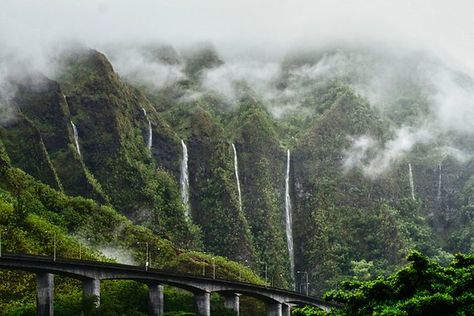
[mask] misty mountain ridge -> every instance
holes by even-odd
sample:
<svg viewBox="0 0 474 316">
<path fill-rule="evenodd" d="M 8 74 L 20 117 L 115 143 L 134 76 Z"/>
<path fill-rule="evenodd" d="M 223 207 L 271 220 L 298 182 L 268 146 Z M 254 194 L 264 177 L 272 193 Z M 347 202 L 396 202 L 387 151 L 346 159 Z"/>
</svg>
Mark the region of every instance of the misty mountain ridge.
<svg viewBox="0 0 474 316">
<path fill-rule="evenodd" d="M 68 50 L 55 61 L 52 78 L 24 71 L 22 76 L 2 83 L 2 91 L 0 139 L 11 164 L 58 191 L 68 195 L 86 197 L 116 210 L 138 225 L 183 249 L 204 250 L 258 268 L 259 262 L 266 262 L 276 285 L 290 287 L 302 283 L 291 271 L 285 226 L 285 178 L 288 148 L 291 153 L 289 178 L 293 217 L 294 255 L 296 270 L 310 271 L 314 293 L 320 293 L 345 277 L 356 275 L 355 266 L 363 260 L 370 263 L 369 274 L 387 273 L 400 266 L 407 250 L 416 247 L 433 257 L 447 261 L 453 251 L 474 252 L 471 216 L 474 190 L 472 107 L 474 80 L 468 75 L 452 69 L 435 58 L 422 54 L 393 54 L 362 49 L 341 49 L 290 53 L 281 61 L 264 62 L 247 58 L 226 61 L 212 46 L 206 44 L 183 52 L 168 46 L 111 46 L 105 54 L 89 49 Z M 181 195 L 183 141 L 189 154 L 189 219 Z M 235 152 L 237 157 L 241 194 L 236 184 Z M 151 132 L 151 149 L 146 145 Z"/>
</svg>

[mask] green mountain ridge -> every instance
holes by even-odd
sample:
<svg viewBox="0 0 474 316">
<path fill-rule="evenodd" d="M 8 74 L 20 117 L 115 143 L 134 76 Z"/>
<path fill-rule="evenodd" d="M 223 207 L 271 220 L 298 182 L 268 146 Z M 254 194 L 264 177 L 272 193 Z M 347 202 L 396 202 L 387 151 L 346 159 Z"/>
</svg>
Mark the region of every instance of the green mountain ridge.
<svg viewBox="0 0 474 316">
<path fill-rule="evenodd" d="M 170 49 L 145 48 L 150 59 L 182 67 L 184 77 L 173 85 L 158 87 L 142 85 L 117 74 L 106 56 L 96 51 L 83 49 L 64 53 L 60 59 L 57 79 L 34 76 L 22 83 L 11 105 L 19 110 L 15 119 L 0 127 L 0 164 L 14 174 L 3 184 L 8 208 L 17 209 L 14 190 L 9 186 L 16 176 L 33 187 L 49 185 L 59 191 L 53 191 L 78 208 L 67 211 L 82 218 L 93 209 L 101 209 L 97 216 L 117 218 L 116 225 L 126 222 L 133 235 L 138 233 L 168 245 L 169 249 L 179 250 L 183 259 L 166 258 L 194 269 L 192 254 L 188 250 L 201 250 L 233 260 L 250 267 L 262 276 L 266 266 L 269 282 L 276 286 L 301 289 L 304 285 L 301 272 L 292 279 L 285 229 L 285 177 L 287 148 L 291 151 L 290 193 L 293 209 L 293 230 L 296 270 L 310 273 L 311 293 L 317 295 L 334 286 L 340 279 L 361 277 L 358 271 L 366 269 L 370 276 L 390 273 L 405 262 L 404 258 L 409 248 L 418 248 L 428 255 L 447 262 L 452 252 L 473 252 L 474 236 L 472 232 L 472 160 L 457 161 L 452 154 L 439 152 L 445 143 L 459 144 L 468 143 L 470 138 L 462 135 L 450 135 L 433 143 L 416 144 L 403 158 L 393 162 L 388 171 L 375 178 L 367 177 L 363 163 L 373 158 L 394 137 L 396 129 L 405 123 L 415 127 L 421 113 L 426 113 L 430 101 L 422 85 L 398 84 L 388 95 L 401 95 L 384 108 L 373 104 L 358 92 L 358 82 L 367 83 L 372 71 L 369 58 L 351 66 L 352 71 L 308 77 L 296 73 L 302 67 L 311 68 L 323 60 L 334 58 L 351 61 L 354 54 L 341 57 L 339 52 L 298 60 L 287 59 L 281 64 L 282 72 L 273 87 L 283 96 L 274 104 L 246 82 L 235 85 L 238 98 L 231 106 L 225 96 L 203 89 L 203 74 L 223 66 L 225 62 L 212 47 L 205 46 L 200 50 L 190 51 L 182 56 Z M 382 147 L 371 150 L 360 164 L 349 170 L 343 165 L 353 140 L 363 136 L 369 136 Z M 187 219 L 180 195 L 181 140 L 185 141 L 189 154 L 189 170 L 191 219 Z M 40 208 L 46 212 L 25 211 L 66 229 L 65 235 L 82 230 L 61 219 L 58 224 L 53 213 L 63 214 L 64 210 L 54 203 Z M 232 145 L 236 148 L 242 194 L 242 209 L 239 204 Z M 293 102 L 296 107 L 277 118 L 270 113 L 279 103 Z M 411 198 L 408 163 L 412 164 L 415 186 L 415 201 Z M 81 155 L 76 151 L 71 121 L 77 126 Z M 148 119 L 151 123 L 153 140 L 151 150 L 147 149 Z M 289 87 L 302 89 L 296 96 L 283 93 Z M 366 73 L 358 74 L 357 65 L 370 68 Z M 17 169 L 8 167 L 9 163 L 33 176 L 34 180 Z M 120 238 L 117 232 L 107 242 Z M 38 203 L 34 194 L 30 203 Z M 131 243 L 120 247 L 128 250 Z"/>
</svg>

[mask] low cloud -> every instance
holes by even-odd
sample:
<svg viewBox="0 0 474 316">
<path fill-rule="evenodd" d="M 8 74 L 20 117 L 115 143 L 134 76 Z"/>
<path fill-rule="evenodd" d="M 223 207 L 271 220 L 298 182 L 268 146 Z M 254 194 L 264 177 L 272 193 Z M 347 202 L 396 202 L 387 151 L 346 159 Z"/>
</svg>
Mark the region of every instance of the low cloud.
<svg viewBox="0 0 474 316">
<path fill-rule="evenodd" d="M 132 265 L 137 265 L 137 263 L 133 258 L 131 255 L 129 250 L 121 248 L 109 246 L 105 247 L 99 247 L 98 249 L 102 255 L 103 255 L 108 258 L 116 260 L 118 263 Z"/>
<path fill-rule="evenodd" d="M 108 55 L 116 71 L 128 81 L 133 84 L 155 89 L 159 89 L 168 86 L 172 85 L 185 78 L 183 71 L 183 65 L 178 63 L 168 63 L 160 59 L 159 56 L 150 55 L 151 48 L 124 46 L 120 46 L 112 49 Z"/>
<path fill-rule="evenodd" d="M 360 168 L 365 176 L 369 178 L 374 179 L 378 177 L 398 163 L 411 151 L 416 144 L 425 144 L 434 141 L 434 135 L 430 132 L 424 129 L 414 129 L 410 127 L 402 127 L 394 132 L 393 138 L 383 144 L 377 141 L 369 135 L 364 135 L 357 137 L 351 137 L 352 145 L 348 150 L 344 150 L 344 160 L 343 167 L 345 171 L 349 170 L 356 167 Z"/>
</svg>

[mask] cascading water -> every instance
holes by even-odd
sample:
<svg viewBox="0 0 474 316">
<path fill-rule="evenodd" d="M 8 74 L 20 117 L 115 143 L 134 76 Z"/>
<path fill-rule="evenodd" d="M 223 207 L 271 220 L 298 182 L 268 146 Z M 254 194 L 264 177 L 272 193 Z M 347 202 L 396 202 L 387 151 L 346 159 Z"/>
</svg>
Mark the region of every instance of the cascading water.
<svg viewBox="0 0 474 316">
<path fill-rule="evenodd" d="M 186 145 L 183 140 L 181 140 L 182 150 L 181 173 L 180 179 L 181 195 L 182 201 L 186 208 L 186 214 L 189 218 L 190 217 L 189 194 L 189 185 L 188 162 L 188 153 Z"/>
<path fill-rule="evenodd" d="M 289 184 L 290 184 L 289 180 L 290 172 L 290 149 L 287 152 L 287 164 L 285 180 L 285 203 L 286 231 L 288 248 L 289 256 L 290 260 L 291 276 L 293 280 L 295 279 L 294 270 L 295 270 L 294 255 L 293 233 L 292 226 L 292 217 L 291 200 Z"/>
<path fill-rule="evenodd" d="M 239 176 L 238 164 L 237 153 L 235 145 L 232 142 L 232 146 L 234 155 L 234 169 L 236 180 L 238 193 L 239 203 L 239 208 L 241 212 L 242 210 L 242 199 L 240 183 Z"/>
<path fill-rule="evenodd" d="M 142 110 L 146 119 L 148 123 L 148 135 L 147 148 L 150 149 L 152 148 L 152 139 L 153 135 L 152 134 L 152 127 L 151 122 L 148 117 L 147 114 L 146 110 L 143 107 Z"/>
<path fill-rule="evenodd" d="M 414 183 L 412 167 L 411 163 L 408 164 L 409 172 L 409 180 L 411 192 L 411 196 L 414 201 L 415 199 L 415 192 Z"/>
<path fill-rule="evenodd" d="M 73 133 L 76 149 L 79 155 L 80 157 L 81 155 L 81 153 L 79 144 L 79 140 L 78 131 L 76 126 L 71 120 L 70 124 L 71 123 L 73 129 Z"/>
<path fill-rule="evenodd" d="M 438 179 L 438 183 L 437 196 L 437 200 L 440 201 L 441 201 L 441 197 L 442 183 L 442 164 L 440 163 L 439 162 L 438 169 L 439 174 Z"/>
</svg>

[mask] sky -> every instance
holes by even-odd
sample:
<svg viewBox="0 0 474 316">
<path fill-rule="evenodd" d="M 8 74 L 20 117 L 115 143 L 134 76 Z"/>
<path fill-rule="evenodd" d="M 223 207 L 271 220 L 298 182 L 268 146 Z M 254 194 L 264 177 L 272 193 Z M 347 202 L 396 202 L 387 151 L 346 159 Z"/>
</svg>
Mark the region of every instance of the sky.
<svg viewBox="0 0 474 316">
<path fill-rule="evenodd" d="M 429 1 L 415 0 L 386 1 L 382 0 L 235 0 L 137 0 L 133 1 L 117 0 L 0 0 L 0 45 L 13 48 L 16 54 L 38 57 L 51 47 L 65 42 L 78 41 L 95 48 L 100 48 L 110 42 L 158 41 L 177 46 L 183 46 L 202 41 L 212 42 L 222 54 L 258 54 L 269 57 L 283 55 L 290 49 L 301 47 L 317 47 L 328 42 L 367 42 L 396 49 L 426 49 L 434 52 L 462 68 L 474 69 L 474 20 L 471 15 L 474 10 L 474 2 L 461 0 L 447 1 L 433 0 Z"/>
<path fill-rule="evenodd" d="M 203 42 L 212 43 L 226 63 L 202 73 L 202 89 L 221 93 L 232 105 L 236 99 L 235 82 L 245 79 L 271 107 L 272 112 L 277 118 L 288 111 L 303 111 L 297 95 L 305 97 L 302 82 L 331 76 L 340 72 L 359 71 L 364 67 L 369 68 L 369 80 L 362 85 L 355 85 L 354 89 L 373 104 L 383 104 L 384 97 L 393 98 L 390 90 L 397 78 L 416 77 L 430 88 L 430 118 L 420 117 L 415 123 L 393 128 L 393 138 L 381 145 L 370 135 L 346 135 L 353 145 L 344 152 L 344 168 L 349 169 L 362 165 L 367 176 L 375 178 L 406 156 L 416 144 L 425 144 L 445 135 L 456 132 L 472 135 L 474 130 L 474 90 L 460 85 L 449 69 L 460 70 L 474 78 L 474 1 L 458 0 L 445 1 L 435 0 L 248 0 L 97 0 L 0 0 L 0 110 L 11 110 L 2 99 L 7 100 L 14 92 L 4 74 L 21 71 L 20 65 L 40 71 L 49 76 L 54 74 L 54 63 L 50 62 L 51 54 L 72 44 L 81 44 L 105 52 L 120 75 L 130 81 L 150 84 L 158 88 L 175 82 L 184 76 L 182 65 L 167 65 L 149 61 L 140 51 L 140 44 L 170 44 L 180 51 Z M 379 66 L 359 55 L 335 54 L 322 59 L 317 64 L 296 69 L 292 73 L 294 85 L 289 85 L 283 92 L 275 88 L 274 81 L 279 76 L 280 62 L 287 54 L 300 50 L 323 50 L 328 44 L 332 47 L 361 44 L 373 50 L 379 50 L 388 56 Z M 427 58 L 412 65 L 400 56 L 416 55 L 420 51 L 444 63 L 433 63 Z M 444 147 L 439 150 L 462 158 L 467 155 L 462 148 Z M 372 151 L 376 153 L 372 159 L 367 159 Z M 193 98 L 196 91 L 191 91 L 189 98 Z"/>
</svg>

